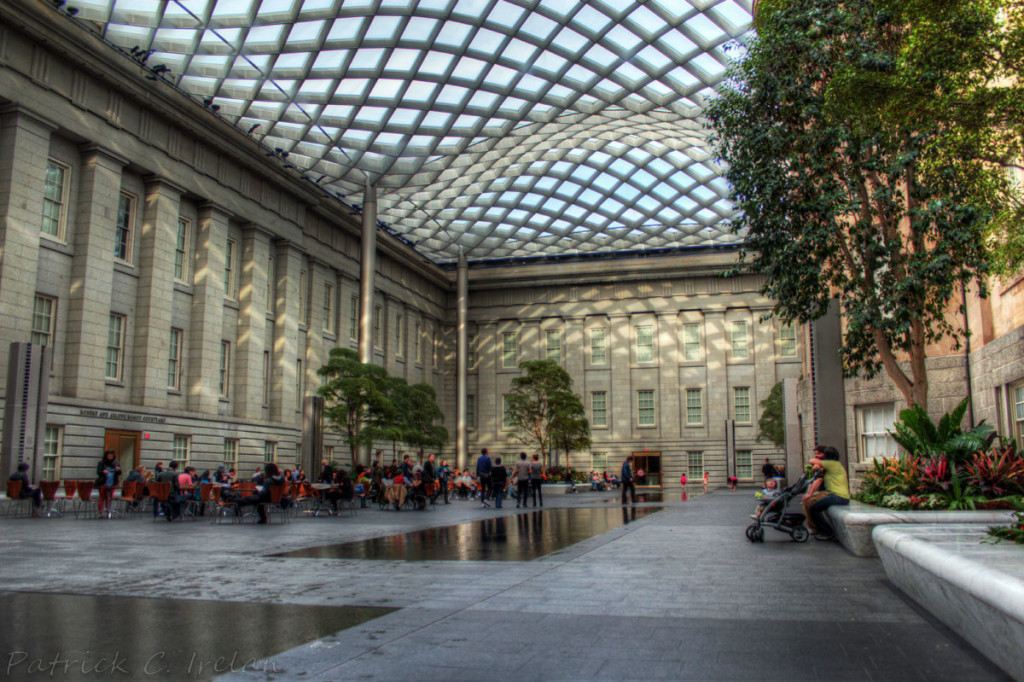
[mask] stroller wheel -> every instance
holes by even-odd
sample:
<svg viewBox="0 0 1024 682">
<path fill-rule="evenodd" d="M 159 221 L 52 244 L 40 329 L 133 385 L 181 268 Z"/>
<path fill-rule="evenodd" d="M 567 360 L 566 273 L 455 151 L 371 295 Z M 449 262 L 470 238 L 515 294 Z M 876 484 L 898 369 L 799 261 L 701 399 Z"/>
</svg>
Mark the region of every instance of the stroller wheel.
<svg viewBox="0 0 1024 682">
<path fill-rule="evenodd" d="M 746 536 L 749 541 L 754 542 L 758 542 L 763 540 L 763 529 L 756 524 L 752 524 L 746 528 Z"/>
<path fill-rule="evenodd" d="M 807 528 L 803 526 L 798 526 L 794 528 L 791 534 L 793 540 L 797 542 L 802 543 L 807 541 L 809 537 L 809 532 Z"/>
</svg>

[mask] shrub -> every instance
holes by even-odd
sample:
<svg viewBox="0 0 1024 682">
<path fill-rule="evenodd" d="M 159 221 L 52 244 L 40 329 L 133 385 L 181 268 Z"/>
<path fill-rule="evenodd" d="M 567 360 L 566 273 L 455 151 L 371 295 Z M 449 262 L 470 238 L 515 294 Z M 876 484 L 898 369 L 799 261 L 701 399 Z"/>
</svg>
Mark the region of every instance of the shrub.
<svg viewBox="0 0 1024 682">
<path fill-rule="evenodd" d="M 1024 458 L 1019 457 L 1012 446 L 988 451 L 977 452 L 963 467 L 968 485 L 986 497 L 995 498 L 1024 493 Z"/>
</svg>

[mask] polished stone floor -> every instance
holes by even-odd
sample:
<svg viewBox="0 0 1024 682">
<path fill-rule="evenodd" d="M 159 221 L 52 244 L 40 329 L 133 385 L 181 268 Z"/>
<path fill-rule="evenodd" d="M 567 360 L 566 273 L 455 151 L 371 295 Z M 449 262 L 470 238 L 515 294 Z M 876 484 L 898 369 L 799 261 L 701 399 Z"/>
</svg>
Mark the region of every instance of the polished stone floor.
<svg viewBox="0 0 1024 682">
<path fill-rule="evenodd" d="M 0 621 L 0 679 L 74 679 L 14 666 L 20 638 L 33 642 L 32 661 L 66 654 L 70 647 L 88 647 L 89 655 L 109 656 L 103 637 L 68 639 L 44 626 L 54 619 L 74 619 L 97 609 L 120 627 L 168 628 L 167 640 L 138 638 L 120 654 L 140 661 L 176 646 L 175 669 L 153 679 L 206 679 L 213 666 L 196 676 L 187 661 L 226 661 L 239 648 L 232 639 L 263 642 L 262 659 L 246 671 L 216 670 L 238 680 L 652 680 L 1005 680 L 1003 673 L 888 584 L 879 560 L 855 558 L 833 543 L 793 543 L 786 534 L 768 532 L 765 544 L 750 544 L 743 535 L 754 505 L 751 490 L 688 496 L 668 492 L 624 514 L 608 492 L 545 496 L 545 514 L 593 508 L 613 511 L 622 521 L 537 558 L 468 554 L 419 561 L 391 558 L 290 558 L 274 555 L 427 531 L 436 535 L 451 527 L 495 527 L 500 514 L 512 528 L 538 511 L 484 509 L 465 500 L 427 512 L 366 510 L 351 518 L 300 519 L 283 526 L 242 526 L 114 520 L 2 520 Z M 178 621 L 192 622 L 210 609 L 229 614 L 246 605 L 280 606 L 325 624 L 284 641 L 265 618 L 227 616 L 226 637 L 199 651 L 175 643 L 170 632 Z M 153 621 L 155 598 L 176 600 L 171 612 L 186 615 Z M 373 618 L 359 624 L 329 619 L 330 611 Z M 117 596 L 112 600 L 62 600 L 52 595 Z M 14 599 L 34 614 L 26 618 L 4 607 Z M 105 679 L 140 679 L 106 673 Z M 397 610 L 366 613 L 362 607 Z"/>
</svg>

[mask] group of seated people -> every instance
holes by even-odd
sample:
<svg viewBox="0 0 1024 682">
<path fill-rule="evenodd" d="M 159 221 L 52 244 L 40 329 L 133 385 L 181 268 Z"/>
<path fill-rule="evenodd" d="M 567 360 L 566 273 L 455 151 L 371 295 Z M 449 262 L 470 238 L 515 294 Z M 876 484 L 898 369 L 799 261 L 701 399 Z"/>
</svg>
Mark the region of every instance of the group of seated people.
<svg viewBox="0 0 1024 682">
<path fill-rule="evenodd" d="M 592 470 L 589 475 L 591 490 L 598 491 L 610 490 L 619 487 L 620 483 L 618 476 L 613 474 L 611 476 L 607 471 L 598 473 Z"/>
</svg>

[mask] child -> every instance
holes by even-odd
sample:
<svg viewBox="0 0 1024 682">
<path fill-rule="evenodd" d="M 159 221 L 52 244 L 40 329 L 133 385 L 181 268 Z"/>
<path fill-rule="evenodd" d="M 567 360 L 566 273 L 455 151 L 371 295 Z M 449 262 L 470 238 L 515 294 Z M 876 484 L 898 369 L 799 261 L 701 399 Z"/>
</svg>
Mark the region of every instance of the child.
<svg viewBox="0 0 1024 682">
<path fill-rule="evenodd" d="M 777 480 L 774 478 L 768 478 L 765 483 L 765 488 L 754 495 L 760 502 L 751 518 L 757 519 L 762 511 L 774 498 L 778 496 L 779 492 L 777 488 Z"/>
<path fill-rule="evenodd" d="M 685 491 L 687 482 L 687 477 L 685 473 L 682 473 L 680 479 L 681 486 L 684 491 Z"/>
<path fill-rule="evenodd" d="M 708 472 L 706 470 L 703 474 L 703 479 L 702 484 L 703 488 L 703 492 L 706 493 L 708 488 L 709 480 Z"/>
</svg>

